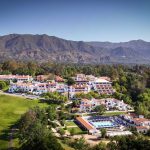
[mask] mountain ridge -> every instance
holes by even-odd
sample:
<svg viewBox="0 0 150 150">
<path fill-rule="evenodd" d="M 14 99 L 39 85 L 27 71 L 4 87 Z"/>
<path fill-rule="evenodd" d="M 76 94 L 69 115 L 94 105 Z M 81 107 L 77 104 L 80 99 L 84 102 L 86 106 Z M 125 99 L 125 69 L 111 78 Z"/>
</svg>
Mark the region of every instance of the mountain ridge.
<svg viewBox="0 0 150 150">
<path fill-rule="evenodd" d="M 149 64 L 150 62 L 150 43 L 143 40 L 134 40 L 127 42 L 111 43 L 113 42 L 92 42 L 78 41 L 66 40 L 62 38 L 59 38 L 55 36 L 51 36 L 44 34 L 40 35 L 38 34 L 34 35 L 30 34 L 12 34 L 8 35 L 0 36 L 0 61 L 3 61 L 11 59 L 27 61 L 31 61 L 44 62 L 48 61 L 74 63 L 95 63 L 99 64 L 104 63 L 108 64 L 115 63 L 122 63 L 126 64 L 130 63 Z"/>
</svg>

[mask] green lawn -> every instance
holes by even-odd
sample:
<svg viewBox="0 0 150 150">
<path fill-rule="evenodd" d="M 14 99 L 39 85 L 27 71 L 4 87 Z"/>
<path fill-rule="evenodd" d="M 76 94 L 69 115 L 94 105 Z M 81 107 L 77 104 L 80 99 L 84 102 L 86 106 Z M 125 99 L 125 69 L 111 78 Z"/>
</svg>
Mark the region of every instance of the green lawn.
<svg viewBox="0 0 150 150">
<path fill-rule="evenodd" d="M 67 126 L 78 126 L 72 121 L 66 121 L 65 124 Z"/>
<path fill-rule="evenodd" d="M 83 134 L 85 132 L 83 130 L 78 127 L 75 123 L 76 122 L 70 121 L 66 121 L 65 124 L 67 126 L 67 130 L 70 132 L 73 128 L 75 132 L 75 134 Z M 76 127 L 71 127 L 74 126 Z"/>
<path fill-rule="evenodd" d="M 84 134 L 88 132 L 86 131 L 84 131 L 78 127 L 73 127 L 69 128 L 68 126 L 67 130 L 70 132 L 73 128 L 75 131 L 74 135 L 75 133 L 75 135 L 80 134 Z"/>
<path fill-rule="evenodd" d="M 60 139 L 59 142 L 64 149 L 65 150 L 74 150 L 74 148 L 72 148 L 66 144 L 64 144 Z"/>
<path fill-rule="evenodd" d="M 15 123 L 21 116 L 23 114 L 30 108 L 36 106 L 45 107 L 48 105 L 44 103 L 39 103 L 39 101 L 37 100 L 28 100 L 24 98 L 11 96 L 5 95 L 1 95 L 0 93 L 0 150 L 3 149 L 8 149 L 8 135 L 9 127 Z M 18 143 L 16 138 L 14 141 L 15 146 L 18 146 Z"/>
<path fill-rule="evenodd" d="M 126 114 L 126 112 L 120 112 L 122 111 L 118 112 L 109 112 L 102 114 L 105 116 L 112 116 L 117 115 Z"/>
</svg>

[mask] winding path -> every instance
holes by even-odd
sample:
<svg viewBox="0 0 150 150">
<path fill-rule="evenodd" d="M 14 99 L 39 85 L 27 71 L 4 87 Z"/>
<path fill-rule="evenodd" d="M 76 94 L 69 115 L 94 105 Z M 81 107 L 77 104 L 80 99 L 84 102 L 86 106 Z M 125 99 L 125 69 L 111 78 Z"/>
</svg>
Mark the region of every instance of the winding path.
<svg viewBox="0 0 150 150">
<path fill-rule="evenodd" d="M 8 150 L 13 150 L 15 145 L 14 144 L 13 140 L 14 136 L 14 135 L 17 130 L 16 128 L 11 128 L 10 131 L 9 135 L 8 139 L 9 137 L 8 142 Z"/>
<path fill-rule="evenodd" d="M 14 129 L 12 129 L 14 128 L 10 129 L 9 137 L 8 141 L 9 139 L 8 146 L 8 150 L 13 150 L 14 145 L 13 141 L 13 137 Z"/>
</svg>

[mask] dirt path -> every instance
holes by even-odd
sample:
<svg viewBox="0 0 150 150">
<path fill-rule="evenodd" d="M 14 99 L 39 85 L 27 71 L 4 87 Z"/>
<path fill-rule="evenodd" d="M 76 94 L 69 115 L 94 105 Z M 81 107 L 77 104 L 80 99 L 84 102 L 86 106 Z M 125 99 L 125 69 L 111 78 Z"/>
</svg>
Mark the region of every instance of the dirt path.
<svg viewBox="0 0 150 150">
<path fill-rule="evenodd" d="M 73 126 L 67 126 L 67 128 L 74 128 L 79 126 L 75 125 Z"/>
<path fill-rule="evenodd" d="M 13 141 L 13 137 L 14 129 L 12 129 L 14 128 L 10 129 L 9 139 L 8 146 L 8 150 L 13 150 L 14 145 Z"/>
<path fill-rule="evenodd" d="M 17 130 L 16 128 L 12 128 L 11 130 L 10 128 L 10 133 L 8 139 L 9 137 L 8 141 L 9 139 L 8 146 L 8 150 L 13 150 L 15 145 L 14 144 L 13 140 L 14 136 L 14 135 Z"/>
<path fill-rule="evenodd" d="M 71 136 L 75 139 L 78 139 L 84 137 L 87 143 L 88 143 L 93 146 L 99 144 L 97 143 L 103 142 L 107 144 L 109 141 L 110 143 L 110 140 L 104 139 L 98 139 L 98 137 L 94 135 L 82 134 L 84 135 L 77 135 Z"/>
</svg>

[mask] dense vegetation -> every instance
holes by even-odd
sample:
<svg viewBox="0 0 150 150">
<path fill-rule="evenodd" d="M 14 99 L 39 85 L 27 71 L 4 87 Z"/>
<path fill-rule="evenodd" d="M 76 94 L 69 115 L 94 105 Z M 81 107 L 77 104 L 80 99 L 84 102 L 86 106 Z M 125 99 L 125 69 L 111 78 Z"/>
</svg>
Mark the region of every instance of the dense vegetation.
<svg viewBox="0 0 150 150">
<path fill-rule="evenodd" d="M 136 112 L 140 114 L 144 114 L 145 116 L 150 117 L 150 111 L 149 113 L 150 107 L 149 103 L 150 97 L 149 99 L 150 87 L 150 67 L 145 65 L 141 66 L 136 65 L 132 66 L 114 65 L 95 65 L 67 64 L 63 64 L 49 63 L 37 64 L 33 62 L 23 63 L 25 62 L 19 62 L 12 60 L 14 61 L 10 61 L 4 62 L 0 65 L 0 74 L 25 74 L 33 75 L 33 76 L 41 74 L 53 74 L 60 75 L 65 78 L 68 79 L 68 84 L 72 84 L 74 82 L 70 80 L 70 77 L 75 75 L 77 73 L 92 74 L 96 76 L 110 76 L 113 81 L 113 85 L 116 90 L 116 93 L 112 96 L 119 99 L 123 99 L 126 102 L 136 107 Z M 89 97 L 99 97 L 98 95 L 91 93 L 86 96 Z M 77 95 L 80 97 L 84 97 L 84 95 L 81 96 Z M 106 95 L 102 96 L 100 97 L 106 97 L 104 96 Z M 0 85 L 3 86 L 5 85 Z"/>
<path fill-rule="evenodd" d="M 113 137 L 106 145 L 104 142 L 100 142 L 100 143 L 94 146 L 93 147 L 88 144 L 84 138 L 82 138 L 74 140 L 68 140 L 65 142 L 76 150 L 86 150 L 84 149 L 89 150 L 149 150 L 150 144 L 150 143 L 149 139 L 148 139 L 144 137 L 139 135 L 140 136 L 136 136 L 132 135 L 133 136 L 119 136 Z"/>
<path fill-rule="evenodd" d="M 42 97 L 44 97 L 48 103 L 52 103 L 59 104 L 63 103 L 67 101 L 67 97 L 62 95 L 61 94 L 57 92 L 52 92 L 54 93 L 47 92 L 49 93 L 44 93 L 43 92 Z"/>
<path fill-rule="evenodd" d="M 112 65 L 94 65 L 64 64 L 57 64 L 51 63 L 37 64 L 33 62 L 28 62 L 28 63 L 12 61 L 8 61 L 0 64 L 0 74 L 20 74 L 24 75 L 28 74 L 34 76 L 42 74 L 46 74 L 59 75 L 66 79 L 68 85 L 74 84 L 74 81 L 70 77 L 75 75 L 77 73 L 92 74 L 96 76 L 107 76 L 111 78 L 113 83 L 113 87 L 116 89 L 116 93 L 111 97 L 122 99 L 126 102 L 134 106 L 135 110 L 138 114 L 142 114 L 146 117 L 150 118 L 150 66 L 134 66 Z M 63 149 L 51 132 L 51 127 L 57 126 L 53 122 L 55 119 L 60 121 L 63 126 L 64 120 L 73 118 L 75 116 L 69 115 L 70 109 L 70 105 L 64 108 L 63 103 L 61 103 L 61 107 L 56 107 L 61 111 L 55 112 L 56 108 L 52 105 L 62 102 L 65 102 L 68 98 L 57 93 L 47 93 L 42 96 L 46 97 L 50 106 L 48 109 L 39 109 L 29 110 L 22 118 L 26 119 L 27 123 L 26 129 L 28 132 L 21 132 L 21 142 L 24 148 L 29 149 L 31 144 L 37 149 L 37 144 L 47 149 Z M 149 140 L 142 136 L 131 136 L 129 137 L 117 137 L 107 144 L 101 143 L 92 148 L 87 144 L 83 138 L 81 139 L 70 141 L 68 140 L 67 144 L 76 149 L 92 149 L 96 150 L 103 149 L 113 150 L 114 149 L 118 150 L 139 149 L 148 149 L 150 146 Z M 105 95 L 100 95 L 93 91 L 87 94 L 77 94 L 76 97 L 80 99 L 81 98 L 93 98 L 91 97 L 99 98 L 108 97 Z M 4 90 L 8 83 L 2 81 L 0 83 L 0 88 Z M 56 143 L 57 148 L 53 147 L 52 140 Z M 60 129 L 59 132 L 62 136 L 64 133 L 64 131 Z M 72 105 L 77 106 L 79 101 L 76 101 Z M 97 108 L 97 112 L 101 114 L 100 108 Z M 31 124 L 28 124 L 28 120 L 32 119 Z M 20 126 L 21 131 L 23 131 L 23 126 Z M 27 115 L 32 112 L 32 115 Z M 48 145 L 51 147 L 44 147 Z M 49 128 L 46 128 L 48 124 Z M 32 117 L 34 118 L 29 118 L 29 116 Z M 33 136 L 28 136 L 31 134 Z M 74 131 L 71 132 L 74 134 Z"/>
<path fill-rule="evenodd" d="M 4 81 L 0 80 L 0 90 L 4 90 L 3 91 L 7 90 L 10 83 L 8 82 L 10 81 Z"/>
<path fill-rule="evenodd" d="M 20 142 L 22 146 L 22 149 L 27 150 L 25 149 L 32 150 L 34 149 L 39 150 L 63 150 L 63 149 L 55 136 L 52 134 L 51 129 L 52 126 L 51 121 L 53 121 L 56 117 L 56 110 L 51 106 L 45 109 L 41 109 L 38 107 L 33 108 L 35 109 L 30 109 L 29 111 L 24 114 L 20 120 L 19 124 L 19 128 Z"/>
<path fill-rule="evenodd" d="M 29 149 L 50 150 L 59 150 L 63 149 L 61 145 L 58 141 L 57 139 L 51 131 L 51 128 L 54 127 L 51 123 L 52 120 L 54 124 L 55 122 L 53 121 L 57 118 L 56 117 L 60 118 L 59 117 L 56 111 L 53 107 L 54 106 L 50 106 L 50 107 L 42 109 L 38 108 L 40 107 L 35 107 L 34 109 L 30 109 L 29 111 L 24 114 L 20 120 L 19 125 L 20 140 L 22 147 L 22 149 Z M 150 142 L 148 138 L 141 135 L 136 134 L 136 137 L 134 134 L 131 136 L 120 136 L 112 137 L 108 143 L 106 144 L 101 142 L 98 144 L 94 146 L 89 145 L 84 138 L 76 139 L 71 139 L 73 138 L 66 139 L 62 137 L 65 133 L 64 129 L 60 128 L 58 132 L 61 136 L 61 138 L 63 142 L 76 150 L 81 150 L 86 148 L 88 150 L 127 150 L 131 149 L 138 150 L 148 150 L 150 146 Z M 102 138 L 105 138 L 106 134 L 106 130 L 105 129 L 101 129 Z M 75 135 L 72 129 L 71 131 L 71 135 Z"/>
</svg>

